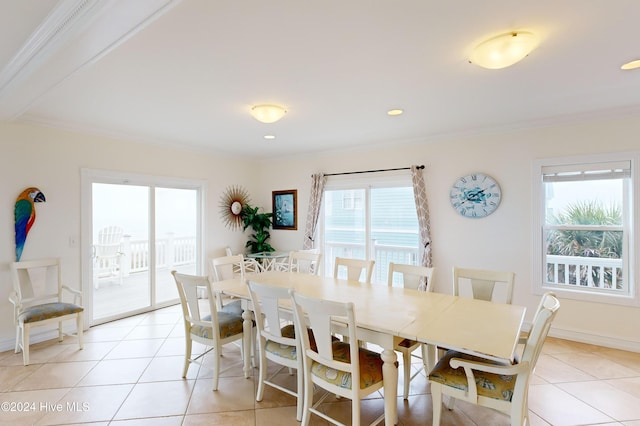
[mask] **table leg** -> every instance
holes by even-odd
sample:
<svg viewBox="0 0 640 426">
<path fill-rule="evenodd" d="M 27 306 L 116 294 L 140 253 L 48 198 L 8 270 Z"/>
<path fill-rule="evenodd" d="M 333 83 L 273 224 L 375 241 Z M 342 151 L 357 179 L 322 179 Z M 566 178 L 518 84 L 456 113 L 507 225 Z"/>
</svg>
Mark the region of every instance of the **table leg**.
<svg viewBox="0 0 640 426">
<path fill-rule="evenodd" d="M 252 348 L 253 325 L 253 314 L 250 310 L 245 308 L 242 315 L 243 319 L 243 369 L 245 378 L 249 378 L 251 371 Z"/>
<path fill-rule="evenodd" d="M 397 356 L 394 350 L 390 349 L 384 349 L 381 354 L 381 358 L 383 362 L 384 399 L 385 421 L 385 425 L 394 425 L 398 423 L 397 408 L 397 395 L 398 375 Z"/>
</svg>

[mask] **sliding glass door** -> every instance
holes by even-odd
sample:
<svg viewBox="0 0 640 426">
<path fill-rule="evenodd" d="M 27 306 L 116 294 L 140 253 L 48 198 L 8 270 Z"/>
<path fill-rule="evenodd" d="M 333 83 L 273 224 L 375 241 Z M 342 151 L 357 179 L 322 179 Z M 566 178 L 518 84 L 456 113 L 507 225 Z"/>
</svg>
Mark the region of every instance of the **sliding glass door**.
<svg viewBox="0 0 640 426">
<path fill-rule="evenodd" d="M 332 182 L 328 182 L 324 194 L 324 206 L 321 218 L 322 251 L 324 255 L 325 274 L 332 275 L 335 257 L 341 257 L 376 260 L 372 281 L 386 284 L 389 262 L 408 264 L 418 264 L 418 222 L 411 182 L 400 182 L 395 186 L 384 185 L 376 186 L 377 181 L 373 180 L 369 182 L 360 180 L 354 183 L 346 181 L 332 187 Z"/>
<path fill-rule="evenodd" d="M 83 239 L 83 247 L 90 247 L 88 257 L 85 249 L 83 255 L 83 264 L 90 273 L 82 273 L 85 285 L 85 299 L 91 293 L 90 324 L 96 324 L 177 303 L 178 297 L 171 270 L 194 274 L 200 272 L 201 222 L 201 186 L 197 183 L 166 181 L 149 177 L 126 178 L 102 172 L 94 175 L 89 170 L 83 178 L 83 193 L 91 200 L 90 209 L 83 207 L 83 216 L 90 224 L 90 239 Z"/>
</svg>

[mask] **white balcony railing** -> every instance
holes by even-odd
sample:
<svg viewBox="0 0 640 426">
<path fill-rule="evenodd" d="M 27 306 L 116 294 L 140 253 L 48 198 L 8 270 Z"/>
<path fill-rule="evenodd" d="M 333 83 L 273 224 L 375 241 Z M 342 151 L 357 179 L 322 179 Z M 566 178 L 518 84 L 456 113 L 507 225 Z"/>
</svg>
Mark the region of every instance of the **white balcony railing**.
<svg viewBox="0 0 640 426">
<path fill-rule="evenodd" d="M 373 248 L 373 258 L 375 261 L 375 269 L 373 274 L 372 281 L 382 283 L 386 283 L 388 274 L 388 266 L 389 262 L 408 264 L 417 264 L 418 258 L 418 247 L 387 245 L 379 244 L 374 241 Z M 358 258 L 366 259 L 365 244 L 340 243 L 333 242 L 324 244 L 326 253 L 323 256 L 325 260 L 325 275 L 332 275 L 333 271 L 333 261 L 335 257 Z"/>
<path fill-rule="evenodd" d="M 625 285 L 622 279 L 622 270 L 623 264 L 622 259 L 587 257 L 570 256 L 546 255 L 547 273 L 547 282 L 553 284 L 571 286 L 578 286 L 602 289 L 617 290 L 625 290 Z"/>
<path fill-rule="evenodd" d="M 196 236 L 175 237 L 170 233 L 166 238 L 156 239 L 156 266 L 160 268 L 170 268 L 177 266 L 196 263 Z M 149 240 L 131 240 L 129 235 L 123 236 L 122 248 L 123 258 L 121 263 L 123 276 L 126 276 L 131 273 L 145 271 L 149 269 Z"/>
</svg>

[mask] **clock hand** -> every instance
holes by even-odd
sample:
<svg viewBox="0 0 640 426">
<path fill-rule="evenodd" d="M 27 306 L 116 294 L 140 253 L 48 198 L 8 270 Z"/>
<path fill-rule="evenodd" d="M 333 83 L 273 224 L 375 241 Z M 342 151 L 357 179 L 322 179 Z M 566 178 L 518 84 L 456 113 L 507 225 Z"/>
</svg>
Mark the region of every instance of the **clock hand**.
<svg viewBox="0 0 640 426">
<path fill-rule="evenodd" d="M 469 193 L 466 198 L 466 199 L 470 201 L 474 201 L 482 194 L 483 194 L 486 189 L 481 189 L 483 190 L 479 190 L 474 193 Z"/>
</svg>

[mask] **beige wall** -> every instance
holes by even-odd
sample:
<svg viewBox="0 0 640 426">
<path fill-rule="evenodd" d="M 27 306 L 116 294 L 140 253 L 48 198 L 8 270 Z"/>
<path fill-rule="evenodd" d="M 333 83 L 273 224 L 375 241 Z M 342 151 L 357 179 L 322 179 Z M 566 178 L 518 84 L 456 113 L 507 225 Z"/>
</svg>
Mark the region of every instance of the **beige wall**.
<svg viewBox="0 0 640 426">
<path fill-rule="evenodd" d="M 47 203 L 38 206 L 38 217 L 25 248 L 24 259 L 51 256 L 62 256 L 65 279 L 74 287 L 80 283 L 80 248 L 69 248 L 69 237 L 80 235 L 80 168 L 89 168 L 203 180 L 207 181 L 205 232 L 206 242 L 205 257 L 214 254 L 228 243 L 236 251 L 244 246 L 245 236 L 224 228 L 218 214 L 218 202 L 223 189 L 232 184 L 242 185 L 249 190 L 254 205 L 271 211 L 271 190 L 298 189 L 298 231 L 273 230 L 271 243 L 280 251 L 301 248 L 309 194 L 310 174 L 321 171 L 327 173 L 358 170 L 403 167 L 413 164 L 426 164 L 425 175 L 430 203 L 434 262 L 437 268 L 436 291 L 449 292 L 452 265 L 481 268 L 511 270 L 516 272 L 514 303 L 525 305 L 532 311 L 539 300 L 531 291 L 531 164 L 534 159 L 547 157 L 635 150 L 639 149 L 640 117 L 636 116 L 479 136 L 443 139 L 419 143 L 388 145 L 260 162 L 171 149 L 22 125 L 0 125 L 0 174 L 2 178 L 0 222 L 0 350 L 13 346 L 14 331 L 11 319 L 11 306 L 7 301 L 10 283 L 6 265 L 14 259 L 13 205 L 19 192 L 27 186 L 39 186 L 47 196 Z M 562 300 L 562 307 L 554 325 L 553 334 L 578 340 L 640 351 L 640 308 Z M 448 195 L 450 186 L 457 177 L 473 171 L 487 172 L 499 181 L 503 194 L 502 204 L 494 214 L 481 220 L 471 220 L 460 217 L 449 204 Z"/>
<path fill-rule="evenodd" d="M 12 306 L 7 300 L 11 286 L 7 263 L 15 260 L 14 227 L 14 200 L 25 187 L 36 186 L 44 192 L 47 202 L 36 205 L 37 219 L 28 237 L 22 260 L 46 257 L 62 257 L 64 281 L 74 288 L 80 288 L 81 266 L 80 245 L 71 249 L 69 242 L 70 236 L 80 237 L 81 169 L 86 168 L 157 176 L 174 177 L 206 181 L 205 247 L 204 256 L 222 255 L 226 244 L 237 250 L 243 247 L 245 239 L 241 232 L 226 229 L 219 218 L 219 197 L 228 185 L 242 185 L 252 194 L 258 194 L 255 185 L 257 173 L 255 164 L 244 159 L 206 155 L 200 153 L 125 142 L 111 139 L 65 132 L 42 127 L 0 124 L 0 198 L 2 205 L 0 212 L 0 351 L 13 347 L 15 335 L 12 317 Z"/>
<path fill-rule="evenodd" d="M 264 194 L 278 189 L 298 189 L 299 231 L 272 231 L 272 244 L 279 249 L 298 249 L 302 243 L 308 200 L 311 173 L 321 171 L 325 173 L 403 167 L 413 164 L 426 164 L 424 173 L 430 204 L 433 259 L 436 270 L 436 291 L 450 292 L 451 272 L 453 266 L 515 271 L 516 275 L 514 302 L 528 307 L 528 322 L 539 300 L 532 292 L 532 238 L 531 219 L 532 203 L 531 166 L 534 159 L 550 157 L 636 150 L 640 148 L 640 120 L 637 116 L 593 122 L 524 130 L 488 135 L 383 147 L 376 147 L 330 154 L 263 162 L 261 172 Z M 640 307 L 634 307 L 580 302 L 564 299 L 551 334 L 558 336 L 640 351 Z M 484 172 L 496 178 L 502 189 L 502 204 L 494 214 L 479 220 L 466 219 L 457 214 L 450 205 L 448 197 L 450 187 L 457 177 L 476 171 Z"/>
</svg>

